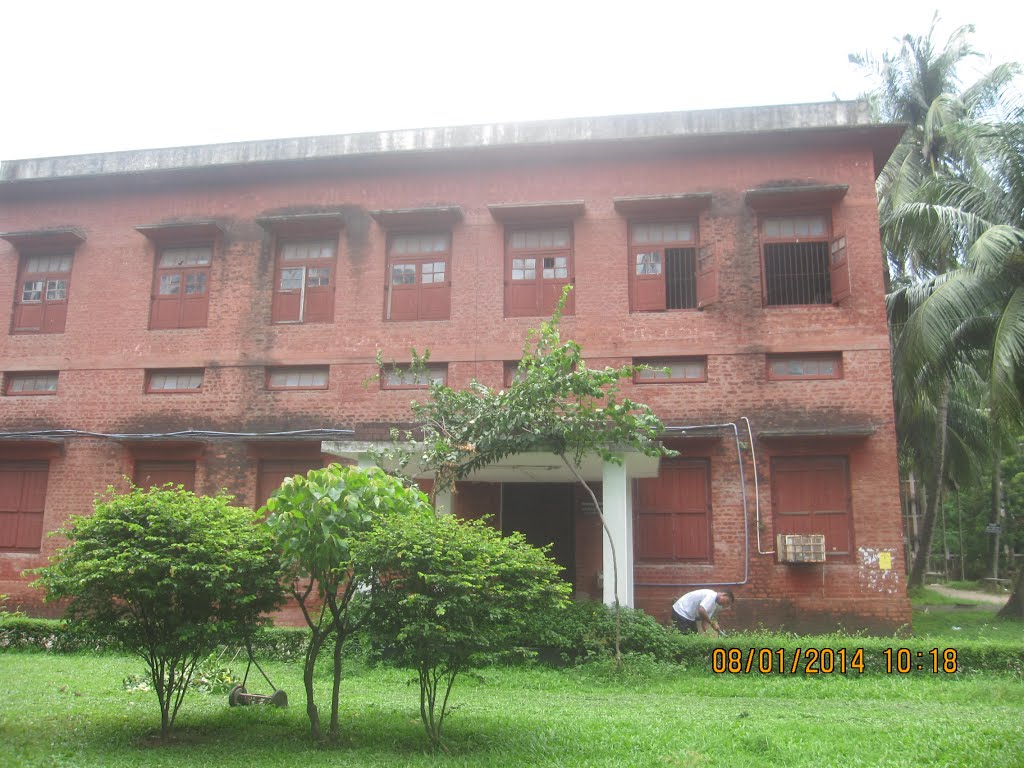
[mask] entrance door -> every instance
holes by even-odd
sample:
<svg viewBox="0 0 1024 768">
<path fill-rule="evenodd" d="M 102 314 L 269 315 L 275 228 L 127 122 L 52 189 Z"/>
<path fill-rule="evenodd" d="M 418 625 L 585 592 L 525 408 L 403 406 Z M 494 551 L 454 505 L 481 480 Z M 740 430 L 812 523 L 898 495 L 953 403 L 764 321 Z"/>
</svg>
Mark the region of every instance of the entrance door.
<svg viewBox="0 0 1024 768">
<path fill-rule="evenodd" d="M 502 514 L 502 532 L 506 534 L 513 531 L 521 531 L 530 544 L 537 546 L 553 545 L 549 553 L 559 565 L 563 567 L 562 578 L 575 586 L 575 532 L 573 512 L 573 485 L 563 483 L 540 484 L 536 483 L 504 483 L 502 490 L 503 495 Z"/>
</svg>

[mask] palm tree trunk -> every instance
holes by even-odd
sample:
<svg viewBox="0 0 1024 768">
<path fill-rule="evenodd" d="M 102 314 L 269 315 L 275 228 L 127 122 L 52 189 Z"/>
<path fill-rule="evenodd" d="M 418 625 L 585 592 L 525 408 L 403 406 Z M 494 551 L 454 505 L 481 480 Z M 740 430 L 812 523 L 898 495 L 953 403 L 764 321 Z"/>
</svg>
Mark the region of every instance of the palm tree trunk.
<svg viewBox="0 0 1024 768">
<path fill-rule="evenodd" d="M 929 559 L 936 520 L 942 503 L 943 495 L 942 491 L 943 485 L 947 436 L 947 422 L 951 387 L 948 378 L 943 382 L 936 418 L 936 434 L 933 471 L 932 490 L 928 495 L 928 499 L 922 523 L 920 544 L 909 578 L 909 585 L 918 587 L 923 585 Z"/>
<path fill-rule="evenodd" d="M 990 522 L 998 526 L 1001 522 L 1002 497 L 1001 449 L 998 440 L 993 440 L 993 462 L 991 486 L 991 507 Z M 990 558 L 991 574 L 993 579 L 999 579 L 999 551 L 1000 537 L 998 533 L 991 537 Z"/>
</svg>

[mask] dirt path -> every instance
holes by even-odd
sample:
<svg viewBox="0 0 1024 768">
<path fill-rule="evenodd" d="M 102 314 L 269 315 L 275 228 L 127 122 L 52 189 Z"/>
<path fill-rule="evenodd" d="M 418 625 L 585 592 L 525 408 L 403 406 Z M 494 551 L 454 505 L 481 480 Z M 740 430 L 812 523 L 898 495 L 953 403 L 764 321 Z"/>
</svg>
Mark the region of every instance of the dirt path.
<svg viewBox="0 0 1024 768">
<path fill-rule="evenodd" d="M 929 584 L 926 588 L 948 597 L 956 599 L 959 598 L 966 600 L 986 603 L 1000 606 L 1005 605 L 1009 598 L 1009 595 L 1000 595 L 979 591 L 972 591 L 956 589 L 936 584 Z"/>
</svg>

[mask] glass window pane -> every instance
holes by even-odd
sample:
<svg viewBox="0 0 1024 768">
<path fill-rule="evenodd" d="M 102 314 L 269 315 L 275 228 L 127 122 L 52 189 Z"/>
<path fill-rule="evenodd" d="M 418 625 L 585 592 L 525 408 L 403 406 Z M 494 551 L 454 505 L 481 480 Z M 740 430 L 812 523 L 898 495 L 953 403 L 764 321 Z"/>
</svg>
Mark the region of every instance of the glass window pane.
<svg viewBox="0 0 1024 768">
<path fill-rule="evenodd" d="M 692 222 L 649 222 L 645 223 L 634 224 L 632 228 L 632 243 L 638 245 L 659 243 L 682 242 L 691 242 L 694 237 L 694 226 Z"/>
<path fill-rule="evenodd" d="M 442 253 L 447 252 L 449 245 L 449 235 L 445 233 L 434 233 L 432 234 L 405 234 L 393 236 L 390 247 L 392 255 L 417 254 Z"/>
<path fill-rule="evenodd" d="M 433 283 L 442 283 L 445 279 L 445 274 L 446 262 L 429 262 L 422 265 L 422 282 L 426 284 Z"/>
<path fill-rule="evenodd" d="M 203 374 L 199 372 L 153 372 L 150 377 L 150 391 L 176 391 L 201 389 Z"/>
<path fill-rule="evenodd" d="M 205 293 L 207 281 L 207 274 L 204 272 L 186 274 L 186 278 L 185 295 L 200 295 Z"/>
<path fill-rule="evenodd" d="M 444 384 L 446 365 L 427 365 L 423 370 L 413 371 L 407 366 L 393 366 L 385 371 L 384 378 L 385 384 L 392 387 L 413 386 L 420 386 L 425 387 L 432 383 Z"/>
<path fill-rule="evenodd" d="M 763 231 L 766 237 L 774 239 L 801 238 L 817 238 L 826 237 L 828 230 L 828 223 L 825 215 L 811 215 L 808 216 L 772 217 L 764 220 Z"/>
<path fill-rule="evenodd" d="M 290 369 L 279 369 L 271 371 L 268 382 L 271 388 L 289 388 L 302 389 L 325 388 L 328 382 L 328 370 L 319 368 L 292 368 Z"/>
<path fill-rule="evenodd" d="M 416 280 L 416 268 L 415 264 L 392 264 L 391 279 L 392 285 L 404 285 L 415 284 Z"/>
<path fill-rule="evenodd" d="M 536 259 L 532 258 L 518 258 L 512 260 L 512 280 L 532 280 L 536 279 Z"/>
<path fill-rule="evenodd" d="M 44 281 L 27 281 L 23 284 L 22 297 L 22 302 L 31 302 L 33 303 L 42 301 L 42 293 Z"/>
<path fill-rule="evenodd" d="M 569 248 L 569 229 L 564 227 L 540 229 L 521 230 L 513 232 L 510 238 L 510 248 L 517 249 L 562 248 Z"/>
<path fill-rule="evenodd" d="M 566 257 L 544 257 L 543 262 L 543 277 L 547 279 L 561 279 L 567 277 L 567 261 Z"/>
<path fill-rule="evenodd" d="M 26 265 L 26 273 L 34 274 L 45 273 L 56 273 L 69 272 L 71 265 L 71 255 L 49 255 L 47 256 L 36 256 L 28 259 Z"/>
<path fill-rule="evenodd" d="M 647 253 L 640 253 L 636 254 L 636 274 L 641 275 L 660 275 L 662 271 L 661 252 L 649 252 Z"/>
<path fill-rule="evenodd" d="M 663 359 L 654 359 L 638 360 L 636 364 L 644 364 L 651 367 L 646 370 L 638 372 L 636 380 L 645 381 L 671 380 L 676 381 L 703 381 L 706 376 L 706 361 L 702 359 L 691 359 L 665 358 Z"/>
<path fill-rule="evenodd" d="M 321 287 L 330 285 L 330 268 L 309 268 L 307 271 L 307 285 L 310 287 Z"/>
<path fill-rule="evenodd" d="M 335 254 L 335 244 L 331 241 L 309 241 L 305 242 L 294 242 L 281 244 L 281 259 L 285 261 L 308 260 L 333 258 Z"/>
<path fill-rule="evenodd" d="M 206 246 L 184 247 L 166 248 L 161 253 L 159 267 L 163 268 L 207 266 L 211 263 L 211 248 Z"/>
<path fill-rule="evenodd" d="M 280 283 L 280 290 L 300 290 L 303 284 L 305 268 L 287 268 L 281 270 Z"/>
<path fill-rule="evenodd" d="M 177 295 L 180 290 L 181 275 L 178 273 L 161 275 L 159 287 L 158 291 L 159 295 Z"/>
<path fill-rule="evenodd" d="M 46 297 L 47 301 L 61 301 L 66 299 L 67 280 L 47 280 Z"/>
<path fill-rule="evenodd" d="M 8 386 L 8 391 L 12 393 L 55 392 L 57 387 L 57 374 L 22 374 L 20 375 L 11 375 Z"/>
</svg>

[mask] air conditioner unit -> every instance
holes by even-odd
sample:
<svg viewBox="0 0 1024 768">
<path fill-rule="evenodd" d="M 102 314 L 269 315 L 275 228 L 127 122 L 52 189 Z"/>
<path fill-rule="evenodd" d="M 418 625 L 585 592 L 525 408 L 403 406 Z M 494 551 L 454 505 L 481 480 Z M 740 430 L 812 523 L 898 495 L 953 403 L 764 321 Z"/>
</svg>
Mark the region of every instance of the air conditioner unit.
<svg viewBox="0 0 1024 768">
<path fill-rule="evenodd" d="M 776 549 L 778 560 L 785 563 L 820 563 L 825 562 L 825 540 L 823 534 L 778 534 Z"/>
</svg>

